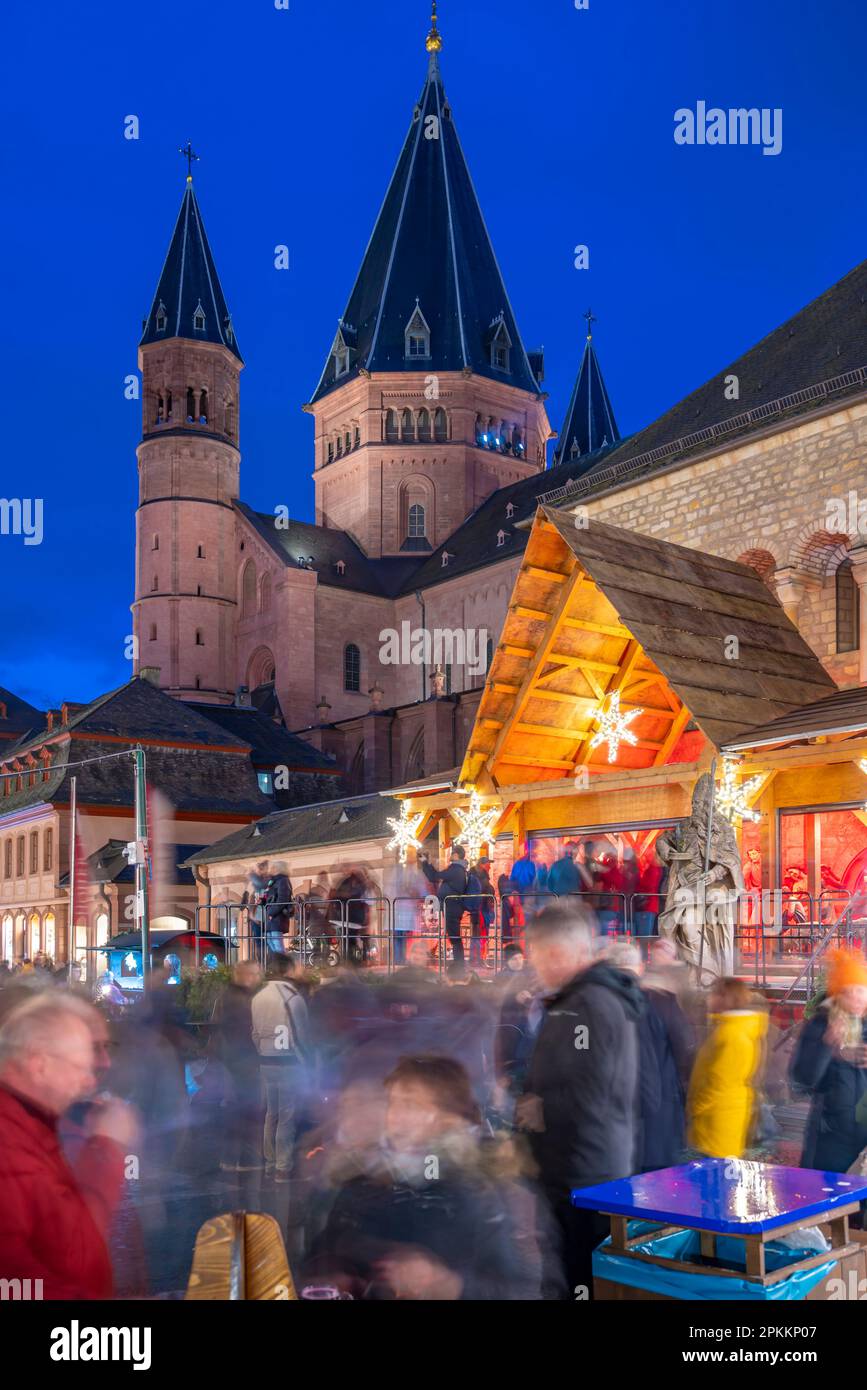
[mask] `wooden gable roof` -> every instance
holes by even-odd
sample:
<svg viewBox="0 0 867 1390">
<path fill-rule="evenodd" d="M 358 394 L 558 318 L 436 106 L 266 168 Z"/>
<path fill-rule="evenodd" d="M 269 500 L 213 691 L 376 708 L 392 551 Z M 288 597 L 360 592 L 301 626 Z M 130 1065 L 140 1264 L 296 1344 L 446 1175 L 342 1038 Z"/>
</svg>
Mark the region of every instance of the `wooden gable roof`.
<svg viewBox="0 0 867 1390">
<path fill-rule="evenodd" d="M 717 749 L 740 732 L 828 694 L 835 684 L 757 573 L 740 564 L 584 518 L 560 508 L 538 508 L 500 640 L 491 665 L 462 771 L 462 781 L 508 785 L 526 781 L 563 779 L 585 766 L 591 775 L 609 768 L 607 744 L 590 749 L 601 702 L 618 690 L 622 712 L 641 709 L 629 726 L 638 744 L 621 743 L 616 762 L 619 769 L 644 768 L 693 759 L 697 750 L 685 752 L 684 735 L 696 728 Z"/>
</svg>

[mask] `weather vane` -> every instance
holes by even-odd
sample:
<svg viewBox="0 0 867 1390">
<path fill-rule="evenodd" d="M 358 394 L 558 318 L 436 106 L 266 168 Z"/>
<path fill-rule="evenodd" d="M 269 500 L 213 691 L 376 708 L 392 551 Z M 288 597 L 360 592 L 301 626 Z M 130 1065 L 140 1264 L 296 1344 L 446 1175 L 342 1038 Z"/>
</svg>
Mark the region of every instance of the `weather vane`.
<svg viewBox="0 0 867 1390">
<path fill-rule="evenodd" d="M 587 338 L 589 341 L 592 337 L 592 324 L 599 320 L 592 314 L 592 310 L 588 308 L 588 310 L 581 316 L 587 321 Z"/>
<path fill-rule="evenodd" d="M 188 170 L 187 181 L 192 182 L 192 161 L 198 161 L 199 157 L 193 150 L 192 145 L 189 139 L 186 146 L 179 149 L 179 153 L 188 160 Z"/>
</svg>

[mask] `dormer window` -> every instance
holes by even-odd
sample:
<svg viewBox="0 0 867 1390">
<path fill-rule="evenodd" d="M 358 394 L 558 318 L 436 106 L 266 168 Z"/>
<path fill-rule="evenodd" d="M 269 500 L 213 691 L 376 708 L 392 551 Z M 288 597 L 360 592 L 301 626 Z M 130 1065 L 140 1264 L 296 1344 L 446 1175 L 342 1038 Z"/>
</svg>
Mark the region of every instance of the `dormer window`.
<svg viewBox="0 0 867 1390">
<path fill-rule="evenodd" d="M 164 304 L 160 300 L 156 314 L 156 331 L 161 333 L 165 331 L 167 326 L 167 316 Z"/>
<path fill-rule="evenodd" d="M 204 333 L 206 324 L 205 321 L 205 314 L 200 300 L 193 314 L 193 326 L 195 332 Z"/>
<path fill-rule="evenodd" d="M 334 363 L 335 377 L 339 378 L 349 373 L 351 364 L 350 352 L 351 348 L 351 342 L 354 338 L 354 333 L 341 323 L 337 333 L 332 351 Z"/>
<path fill-rule="evenodd" d="M 410 359 L 430 359 L 430 329 L 416 299 L 416 306 L 410 320 L 405 329 L 405 358 Z"/>
<path fill-rule="evenodd" d="M 504 544 L 506 539 L 506 533 L 504 530 L 500 529 L 497 534 L 497 546 L 501 548 Z"/>
<path fill-rule="evenodd" d="M 508 373 L 510 369 L 510 353 L 512 342 L 506 326 L 503 313 L 490 326 L 489 333 L 491 366 L 496 370 Z"/>
</svg>

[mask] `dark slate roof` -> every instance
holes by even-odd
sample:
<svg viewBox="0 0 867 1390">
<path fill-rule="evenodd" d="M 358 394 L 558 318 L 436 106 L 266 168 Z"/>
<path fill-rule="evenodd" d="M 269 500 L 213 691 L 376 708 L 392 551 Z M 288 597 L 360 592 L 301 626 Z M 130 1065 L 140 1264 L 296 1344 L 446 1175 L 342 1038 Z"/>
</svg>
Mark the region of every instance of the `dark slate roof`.
<svg viewBox="0 0 867 1390">
<path fill-rule="evenodd" d="M 519 333 L 446 98 L 436 52 L 431 54 L 428 76 L 412 118 L 409 131 L 339 327 L 344 342 L 350 349 L 350 378 L 362 367 L 369 371 L 459 371 L 466 368 L 491 379 L 502 380 L 534 394 L 540 390 Z M 405 360 L 405 330 L 418 305 L 430 330 L 430 359 Z M 511 344 L 510 370 L 507 374 L 491 367 L 491 338 L 501 313 Z M 313 399 L 317 400 L 338 385 L 332 347 Z M 439 138 L 426 138 L 432 116 L 439 122 Z"/>
<path fill-rule="evenodd" d="M 301 769 L 333 773 L 337 771 L 334 759 L 316 749 L 302 738 L 289 732 L 265 713 L 256 708 L 219 705 L 194 705 L 191 701 L 186 708 L 200 710 L 210 722 L 215 723 L 238 739 L 250 745 L 253 766 L 267 768 L 283 765 L 293 770 Z"/>
<path fill-rule="evenodd" d="M 553 458 L 555 463 L 569 461 L 611 448 L 620 440 L 620 435 L 592 341 L 592 337 L 588 335 L 578 374 Z"/>
<path fill-rule="evenodd" d="M 122 686 L 99 697 L 79 710 L 61 729 L 70 731 L 82 729 L 91 734 L 105 734 L 114 737 L 128 738 L 133 744 L 140 739 L 164 739 L 171 742 L 197 743 L 215 747 L 237 746 L 240 750 L 245 747 L 245 741 L 215 725 L 203 712 L 205 707 L 193 704 L 187 705 L 173 698 L 142 677 L 135 677 Z M 27 742 L 15 748 L 16 757 L 32 743 L 41 742 L 48 736 L 48 728 L 44 727 Z"/>
<path fill-rule="evenodd" d="M 11 759 L 41 746 L 47 738 L 79 731 L 90 735 L 93 742 L 77 745 L 73 754 L 69 738 L 52 744 L 53 765 L 48 779 L 0 801 L 0 816 L 41 802 L 69 800 L 68 764 L 109 752 L 122 752 L 124 742 L 131 748 L 140 740 L 146 741 L 147 774 L 149 783 L 162 790 L 177 810 L 244 816 L 260 815 L 273 804 L 260 793 L 253 769 L 249 743 L 207 718 L 199 706 L 185 705 L 138 676 L 121 687 L 91 702 L 50 733 L 44 726 L 39 734 L 0 752 L 0 760 Z M 130 759 L 118 757 L 76 768 L 79 803 L 131 806 L 133 781 Z M 238 750 L 229 768 L 225 750 Z"/>
<path fill-rule="evenodd" d="M 539 513 L 549 520 L 651 660 L 690 711 L 703 733 L 718 749 L 742 730 L 777 717 L 810 699 L 824 698 L 835 687 L 832 679 L 785 612 L 776 597 L 753 570 L 743 564 L 589 519 L 588 527 L 576 527 L 572 511 L 546 506 Z M 724 648 L 733 635 L 739 641 L 738 660 L 727 660 Z"/>
<path fill-rule="evenodd" d="M 241 501 L 234 505 L 285 564 L 315 568 L 320 583 L 343 589 L 348 593 L 361 592 L 383 597 L 391 597 L 400 592 L 407 579 L 417 571 L 423 558 L 418 556 L 377 559 L 368 558 L 351 537 L 344 531 L 290 519 L 287 525 L 278 527 L 274 514 L 256 512 Z M 345 568 L 341 575 L 338 565 L 341 561 Z"/>
<path fill-rule="evenodd" d="M 340 799 L 276 812 L 250 826 L 225 837 L 190 858 L 190 865 L 252 857 L 263 858 L 324 845 L 348 843 L 366 839 L 390 837 L 393 833 L 387 824 L 387 818 L 400 818 L 400 802 L 393 797 L 370 794 L 364 796 Z"/>
<path fill-rule="evenodd" d="M 41 727 L 45 721 L 45 714 L 7 689 L 0 687 L 0 703 L 6 707 L 6 716 L 0 719 L 0 740 L 2 740 L 4 753 L 8 751 L 5 745 L 24 741 L 31 731 Z"/>
<path fill-rule="evenodd" d="M 200 213 L 192 181 L 188 179 L 170 245 L 140 342 L 145 344 L 163 341 L 169 338 L 183 338 L 223 345 L 241 359 L 230 316 Z M 200 304 L 205 316 L 205 328 L 202 333 L 194 329 L 194 316 Z M 160 333 L 157 328 L 157 319 L 161 304 L 167 318 L 166 329 Z"/>
<path fill-rule="evenodd" d="M 135 868 L 127 862 L 123 852 L 128 841 L 111 839 L 87 858 L 88 880 L 93 883 L 118 883 L 135 884 Z M 173 857 L 172 882 L 177 885 L 194 886 L 195 880 L 192 870 L 181 865 L 201 850 L 201 846 L 186 844 L 171 844 L 166 847 Z M 68 885 L 69 877 L 68 871 L 60 877 L 60 887 Z"/>
<path fill-rule="evenodd" d="M 725 750 L 737 751 L 779 743 L 786 743 L 829 735 L 867 731 L 867 688 L 862 686 L 835 691 L 824 698 L 805 705 L 800 705 L 768 723 L 749 728 L 725 744 Z"/>
<path fill-rule="evenodd" d="M 630 437 L 599 463 L 580 490 L 600 491 L 623 478 L 642 477 L 718 444 L 735 445 L 738 440 L 778 422 L 783 423 L 822 405 L 824 400 L 835 401 L 862 394 L 867 388 L 867 277 L 867 261 L 863 262 L 795 315 L 640 432 Z M 739 399 L 727 401 L 725 391 L 727 376 L 738 377 Z M 651 451 L 660 451 L 652 459 L 643 457 Z M 786 399 L 804 392 L 803 398 Z M 689 437 L 704 431 L 698 440 Z"/>
</svg>

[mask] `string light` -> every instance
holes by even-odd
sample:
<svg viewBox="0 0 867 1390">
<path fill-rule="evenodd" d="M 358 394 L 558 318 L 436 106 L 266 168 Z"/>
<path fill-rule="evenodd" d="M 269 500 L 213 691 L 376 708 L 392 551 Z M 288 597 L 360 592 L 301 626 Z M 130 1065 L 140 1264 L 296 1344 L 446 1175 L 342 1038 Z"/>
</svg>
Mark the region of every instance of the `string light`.
<svg viewBox="0 0 867 1390">
<path fill-rule="evenodd" d="M 608 743 L 608 763 L 616 762 L 621 741 L 625 741 L 634 747 L 638 741 L 636 735 L 628 728 L 632 721 L 645 711 L 641 708 L 634 708 L 625 713 L 620 712 L 620 692 L 615 690 L 610 699 L 606 710 L 604 701 L 594 716 L 599 722 L 600 727 L 590 740 L 591 751 L 603 743 Z"/>
<path fill-rule="evenodd" d="M 722 777 L 716 788 L 716 805 L 721 814 L 733 824 L 737 821 L 747 820 L 753 822 L 760 821 L 761 815 L 749 806 L 749 797 L 757 791 L 763 780 L 761 776 L 755 776 L 742 783 L 738 783 L 736 779 L 737 762 L 733 759 L 723 758 Z"/>
<path fill-rule="evenodd" d="M 415 837 L 424 817 L 424 812 L 413 815 L 409 813 L 408 806 L 405 801 L 401 806 L 400 821 L 388 817 L 387 824 L 395 832 L 392 840 L 388 842 L 387 848 L 391 850 L 395 849 L 399 850 L 399 863 L 404 866 L 407 862 L 408 852 L 410 846 L 417 849 L 421 847 L 421 842 Z"/>
<path fill-rule="evenodd" d="M 461 832 L 454 838 L 456 843 L 465 846 L 470 863 L 477 859 L 483 845 L 489 841 L 492 827 L 499 814 L 497 806 L 483 811 L 480 798 L 476 790 L 472 787 L 470 795 L 469 809 L 465 811 L 458 808 L 453 809 L 453 814 L 461 826 Z"/>
</svg>

